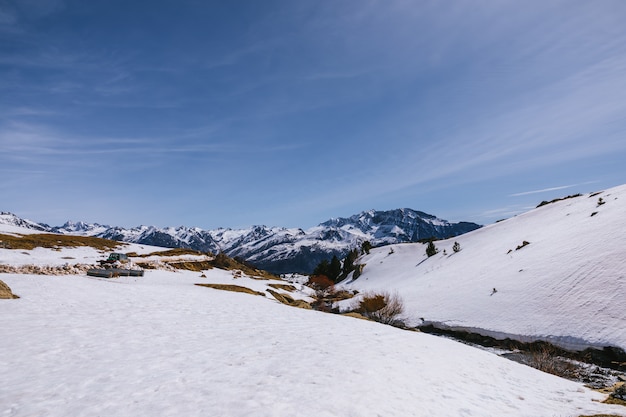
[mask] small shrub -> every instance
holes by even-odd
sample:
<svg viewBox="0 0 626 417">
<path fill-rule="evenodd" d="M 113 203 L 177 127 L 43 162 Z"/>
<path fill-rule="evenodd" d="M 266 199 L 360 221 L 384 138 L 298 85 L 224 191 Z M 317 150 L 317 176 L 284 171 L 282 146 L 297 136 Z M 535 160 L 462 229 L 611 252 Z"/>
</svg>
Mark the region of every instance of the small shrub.
<svg viewBox="0 0 626 417">
<path fill-rule="evenodd" d="M 314 300 L 311 304 L 312 307 L 317 310 L 327 312 L 331 312 L 333 303 L 332 299 L 335 291 L 334 288 L 334 283 L 331 279 L 324 275 L 312 275 L 306 284 L 315 290 Z"/>
<path fill-rule="evenodd" d="M 307 285 L 315 290 L 326 290 L 332 287 L 334 287 L 334 283 L 331 279 L 324 275 L 313 275 L 309 277 Z"/>
<path fill-rule="evenodd" d="M 559 350 L 550 344 L 539 343 L 532 347 L 529 353 L 529 360 L 528 365 L 544 372 L 571 379 L 576 375 L 576 367 L 575 365 L 559 356 Z"/>
<path fill-rule="evenodd" d="M 399 315 L 401 315 L 404 311 L 404 305 L 402 300 L 398 294 L 396 293 L 391 294 L 387 292 L 380 293 L 373 293 L 365 294 L 358 304 L 357 312 L 370 319 L 386 324 L 391 324 L 397 320 Z"/>
</svg>

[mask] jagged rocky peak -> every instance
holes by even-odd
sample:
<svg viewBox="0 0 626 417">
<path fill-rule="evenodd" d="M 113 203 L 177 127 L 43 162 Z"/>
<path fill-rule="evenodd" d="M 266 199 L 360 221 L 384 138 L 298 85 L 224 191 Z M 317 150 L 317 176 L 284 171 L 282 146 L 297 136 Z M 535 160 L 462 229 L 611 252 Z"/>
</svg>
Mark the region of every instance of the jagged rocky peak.
<svg viewBox="0 0 626 417">
<path fill-rule="evenodd" d="M 320 226 L 335 227 L 341 228 L 347 225 L 353 226 L 364 232 L 376 226 L 394 225 L 395 226 L 415 224 L 421 222 L 441 225 L 450 223 L 444 220 L 438 219 L 436 216 L 407 208 L 389 210 L 383 211 L 371 210 L 365 211 L 347 218 L 334 218 L 325 222 L 320 224 Z"/>
</svg>

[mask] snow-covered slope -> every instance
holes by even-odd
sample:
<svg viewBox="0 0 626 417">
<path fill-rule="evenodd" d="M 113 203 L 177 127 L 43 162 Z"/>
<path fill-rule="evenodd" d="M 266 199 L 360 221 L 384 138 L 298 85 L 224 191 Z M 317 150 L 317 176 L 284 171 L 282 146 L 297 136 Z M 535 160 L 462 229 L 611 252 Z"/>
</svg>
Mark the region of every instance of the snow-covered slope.
<svg viewBox="0 0 626 417">
<path fill-rule="evenodd" d="M 78 276 L 61 277 L 0 274 L 1 278 L 22 298 L 15 300 L 0 300 L 0 315 L 3 319 L 0 341 L 0 414 L 9 417 L 44 416 L 149 416 L 274 416 L 403 416 L 503 416 L 528 417 L 577 416 L 603 413 L 626 416 L 626 407 L 599 403 L 605 396 L 580 385 L 468 346 L 426 334 L 405 331 L 371 322 L 285 306 L 265 297 L 219 291 L 192 285 L 198 282 L 229 279 L 222 270 L 205 271 L 206 279 L 193 272 L 148 271 L 144 277 L 104 280 Z"/>
<path fill-rule="evenodd" d="M 407 244 L 376 248 L 356 262 L 365 264 L 361 277 L 344 285 L 361 290 L 385 289 L 398 291 L 408 308 L 407 317 L 414 324 L 433 322 L 452 328 L 463 328 L 498 337 L 508 336 L 523 340 L 545 339 L 569 349 L 582 349 L 589 347 L 616 346 L 626 350 L 626 186 L 621 186 L 596 194 L 579 196 L 548 204 L 515 217 L 448 240 L 435 242 L 439 253 L 429 258 L 425 255 L 426 244 Z M 455 254 L 453 247 L 455 240 L 462 249 Z"/>
</svg>

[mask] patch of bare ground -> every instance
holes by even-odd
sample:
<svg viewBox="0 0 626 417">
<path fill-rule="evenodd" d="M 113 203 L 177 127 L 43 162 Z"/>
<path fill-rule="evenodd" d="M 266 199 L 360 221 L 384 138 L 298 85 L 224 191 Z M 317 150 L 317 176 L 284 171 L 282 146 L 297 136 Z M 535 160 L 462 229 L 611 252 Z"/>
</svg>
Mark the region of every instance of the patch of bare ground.
<svg viewBox="0 0 626 417">
<path fill-rule="evenodd" d="M 14 294 L 13 295 L 11 288 L 5 283 L 1 280 L 0 281 L 0 299 L 16 299 L 20 297 Z"/>
<path fill-rule="evenodd" d="M 211 257 L 213 259 L 199 260 L 165 260 L 162 262 L 171 268 L 198 272 L 215 268 L 232 271 L 241 271 L 239 275 L 242 273 L 253 279 L 271 280 L 281 280 L 279 277 L 266 271 L 257 269 L 239 260 L 234 259 L 222 253 L 215 255 L 200 252 L 189 249 L 172 249 L 165 251 L 153 252 L 149 254 L 142 255 L 138 255 L 134 253 L 129 253 L 128 256 L 141 258 L 150 257 L 166 257 L 188 255 L 194 255 Z M 144 262 L 140 261 L 135 264 L 145 269 L 157 269 L 158 265 L 153 262 Z"/>
<path fill-rule="evenodd" d="M 31 265 L 14 266 L 12 265 L 0 264 L 0 273 L 30 274 L 39 275 L 66 275 L 83 274 L 95 266 L 87 264 L 61 265 L 53 266 L 45 265 L 47 266 Z"/>
<path fill-rule="evenodd" d="M 273 288 L 283 290 L 289 292 L 293 292 L 297 291 L 297 288 L 295 286 L 288 284 L 268 284 L 268 286 Z"/>
<path fill-rule="evenodd" d="M 230 257 L 223 253 L 219 253 L 212 261 L 213 266 L 220 269 L 229 270 L 239 270 L 241 271 L 251 278 L 267 280 L 271 279 L 274 280 L 281 280 L 279 277 L 266 271 L 257 269 L 242 261 Z"/>
<path fill-rule="evenodd" d="M 423 332 L 448 337 L 470 345 L 494 348 L 504 351 L 500 356 L 565 378 L 584 383 L 591 388 L 598 389 L 612 386 L 624 376 L 623 372 L 626 371 L 626 353 L 620 348 L 607 346 L 602 349 L 595 349 L 589 348 L 583 351 L 568 351 L 544 341 L 538 341 L 527 343 L 508 338 L 504 339 L 497 339 L 487 336 L 462 330 L 455 330 L 440 328 L 429 324 L 416 327 Z"/>
<path fill-rule="evenodd" d="M 344 316 L 356 318 L 364 320 L 370 320 L 370 319 L 357 312 L 352 311 L 350 312 L 340 314 Z"/>
<path fill-rule="evenodd" d="M 614 414 L 597 414 L 595 415 L 582 415 L 578 417 L 622 417 L 622 416 Z"/>
<path fill-rule="evenodd" d="M 603 390 L 598 391 L 609 394 L 609 397 L 603 402 L 609 404 L 614 404 L 624 406 L 626 406 L 626 382 L 619 382 L 611 387 Z M 624 380 L 624 378 L 621 379 Z"/>
<path fill-rule="evenodd" d="M 166 264 L 176 269 L 193 271 L 196 272 L 200 272 L 204 270 L 208 270 L 213 268 L 212 261 L 172 261 L 170 262 L 166 262 Z"/>
<path fill-rule="evenodd" d="M 245 293 L 255 295 L 265 296 L 265 294 L 261 292 L 255 291 L 249 288 L 241 286 L 229 284 L 196 283 L 195 285 L 198 286 L 206 287 L 215 289 L 228 291 Z"/>
<path fill-rule="evenodd" d="M 0 241 L 5 249 L 12 249 L 31 250 L 37 247 L 56 249 L 71 247 L 92 247 L 99 250 L 108 251 L 112 251 L 126 245 L 123 243 L 103 238 L 53 234 L 46 233 L 42 234 L 13 235 L 0 234 Z"/>
<path fill-rule="evenodd" d="M 195 255 L 205 255 L 214 256 L 209 253 L 204 253 L 196 250 L 184 248 L 173 248 L 163 251 L 159 251 L 153 252 L 146 254 L 138 254 L 134 252 L 127 253 L 127 255 L 133 257 L 144 258 L 152 256 L 156 256 L 167 257 L 172 256 Z"/>
<path fill-rule="evenodd" d="M 278 301 L 284 304 L 294 307 L 302 308 L 307 309 L 312 309 L 310 304 L 303 300 L 297 300 L 287 294 L 283 294 L 270 289 L 266 290 Z"/>
</svg>

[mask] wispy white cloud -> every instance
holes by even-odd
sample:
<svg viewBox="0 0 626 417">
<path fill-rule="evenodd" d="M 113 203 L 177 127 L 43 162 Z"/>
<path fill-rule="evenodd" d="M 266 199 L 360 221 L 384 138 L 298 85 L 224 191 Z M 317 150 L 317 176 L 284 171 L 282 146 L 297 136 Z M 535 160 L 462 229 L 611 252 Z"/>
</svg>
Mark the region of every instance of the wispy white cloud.
<svg viewBox="0 0 626 417">
<path fill-rule="evenodd" d="M 511 197 L 515 197 L 528 195 L 544 193 L 554 191 L 577 187 L 590 184 L 597 183 L 597 181 L 589 181 L 583 183 L 559 186 L 547 188 L 536 190 L 521 192 L 508 195 Z"/>
</svg>

